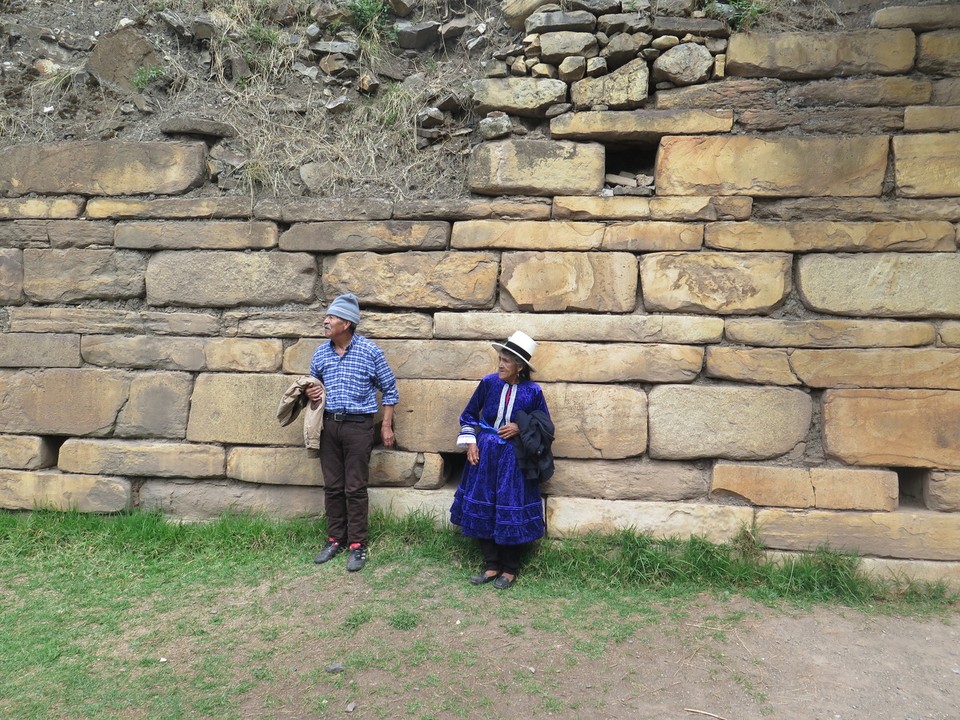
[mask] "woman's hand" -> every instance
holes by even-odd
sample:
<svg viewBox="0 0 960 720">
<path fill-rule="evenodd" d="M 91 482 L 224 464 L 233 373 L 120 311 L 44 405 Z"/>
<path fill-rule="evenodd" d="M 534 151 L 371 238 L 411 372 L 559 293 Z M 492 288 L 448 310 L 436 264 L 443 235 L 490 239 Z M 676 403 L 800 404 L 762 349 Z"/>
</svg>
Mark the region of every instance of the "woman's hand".
<svg viewBox="0 0 960 720">
<path fill-rule="evenodd" d="M 520 427 L 515 423 L 507 423 L 498 429 L 498 434 L 501 439 L 509 439 L 520 434 Z"/>
<path fill-rule="evenodd" d="M 479 449 L 477 444 L 471 444 L 467 446 L 466 457 L 469 464 L 476 466 L 479 462 Z"/>
</svg>

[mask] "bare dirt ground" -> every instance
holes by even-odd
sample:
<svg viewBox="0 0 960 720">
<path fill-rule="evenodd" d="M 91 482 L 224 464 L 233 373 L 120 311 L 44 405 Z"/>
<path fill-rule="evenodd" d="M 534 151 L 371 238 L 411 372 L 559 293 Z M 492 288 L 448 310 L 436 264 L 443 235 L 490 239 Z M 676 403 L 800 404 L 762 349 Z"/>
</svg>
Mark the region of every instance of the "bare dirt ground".
<svg viewBox="0 0 960 720">
<path fill-rule="evenodd" d="M 737 596 L 702 595 L 664 602 L 639 594 L 612 599 L 601 607 L 580 605 L 577 591 L 558 591 L 557 597 L 534 597 L 520 584 L 506 593 L 422 577 L 413 586 L 401 583 L 399 593 L 376 567 L 348 576 L 341 567 L 324 567 L 284 588 L 241 600 L 270 605 L 262 626 L 245 630 L 240 665 L 257 675 L 258 658 L 273 676 L 268 688 L 243 695 L 240 717 L 299 719 L 349 715 L 355 718 L 497 718 L 542 717 L 630 719 L 813 720 L 954 720 L 960 700 L 960 634 L 955 613 L 920 619 L 838 607 L 771 608 Z M 160 648 L 175 664 L 187 658 L 190 647 Z"/>
</svg>

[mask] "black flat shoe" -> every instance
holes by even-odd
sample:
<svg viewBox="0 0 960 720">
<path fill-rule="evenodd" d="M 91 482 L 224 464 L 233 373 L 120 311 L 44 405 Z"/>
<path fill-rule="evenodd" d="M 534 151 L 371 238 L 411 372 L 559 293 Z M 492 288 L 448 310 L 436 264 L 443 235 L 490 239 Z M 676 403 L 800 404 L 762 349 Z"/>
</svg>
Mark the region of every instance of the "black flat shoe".
<svg viewBox="0 0 960 720">
<path fill-rule="evenodd" d="M 472 576 L 469 578 L 469 582 L 473 585 L 481 585 L 490 582 L 496 581 L 500 576 L 498 575 L 488 575 L 485 573 L 480 575 Z"/>
<path fill-rule="evenodd" d="M 494 583 L 494 588 L 500 590 L 505 590 L 510 588 L 516 582 L 516 577 L 510 579 L 503 575 L 499 575 L 496 579 Z"/>
</svg>

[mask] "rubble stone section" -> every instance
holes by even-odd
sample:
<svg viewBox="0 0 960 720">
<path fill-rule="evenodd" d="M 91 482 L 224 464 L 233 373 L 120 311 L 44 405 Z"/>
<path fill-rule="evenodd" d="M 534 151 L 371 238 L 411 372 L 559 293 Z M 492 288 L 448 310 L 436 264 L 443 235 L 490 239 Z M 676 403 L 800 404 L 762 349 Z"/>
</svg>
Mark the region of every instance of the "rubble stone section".
<svg viewBox="0 0 960 720">
<path fill-rule="evenodd" d="M 181 193 L 197 186 L 206 179 L 206 145 L 201 143 L 75 141 L 71 142 L 22 144 L 0 149 L 0 167 L 5 168 L 0 178 L 0 195 L 13 197 L 31 194 L 127 195 L 151 194 L 168 195 Z"/>
<path fill-rule="evenodd" d="M 489 309 L 494 303 L 498 266 L 496 254 L 481 252 L 467 252 L 457 253 L 412 251 L 400 254 L 379 254 L 367 252 L 350 252 L 326 257 L 323 261 L 323 289 L 326 296 L 332 298 L 345 292 L 357 292 L 361 305 L 394 308 L 430 308 Z"/>
<path fill-rule="evenodd" d="M 939 560 L 960 560 L 960 524 L 949 515 L 932 511 L 901 512 L 836 512 L 817 510 L 802 512 L 778 509 L 758 509 L 756 516 L 757 528 L 766 545 L 774 549 L 811 551 L 825 544 L 836 550 L 881 557 Z"/>
<path fill-rule="evenodd" d="M 637 260 L 633 254 L 621 252 L 590 253 L 528 252 L 509 252 L 501 258 L 500 299 L 502 307 L 508 311 L 556 312 L 561 311 L 630 312 L 635 308 L 637 300 Z"/>
<path fill-rule="evenodd" d="M 57 457 L 57 451 L 55 446 L 49 439 L 38 436 L 22 435 L 0 435 L 0 467 L 11 469 L 33 470 L 52 467 L 56 465 Z"/>
<path fill-rule="evenodd" d="M 960 471 L 960 392 L 944 390 L 882 389 L 832 389 L 825 392 L 823 398 L 823 430 L 824 450 L 828 457 L 853 465 L 936 468 Z"/>
<path fill-rule="evenodd" d="M 468 184 L 472 192 L 483 195 L 526 195 L 543 196 L 566 195 L 590 195 L 598 193 L 602 187 L 605 170 L 605 151 L 602 145 L 595 143 L 577 143 L 566 141 L 528 140 L 505 140 L 480 144 L 472 152 L 468 174 Z"/>
<path fill-rule="evenodd" d="M 907 254 L 903 253 L 879 253 L 875 254 L 839 256 L 824 254 L 813 254 L 800 257 L 797 269 L 797 287 L 804 304 L 812 310 L 831 314 L 876 317 L 960 317 L 960 255 L 952 253 Z"/>
<path fill-rule="evenodd" d="M 713 469 L 710 492 L 713 497 L 733 496 L 744 499 L 751 504 L 761 506 L 893 512 L 898 506 L 898 478 L 895 472 L 884 470 L 833 468 L 805 468 L 725 463 L 717 463 Z"/>
<path fill-rule="evenodd" d="M 659 385 L 649 392 L 650 457 L 661 459 L 717 458 L 751 460 L 772 458 L 788 453 L 806 438 L 812 420 L 813 404 L 810 396 L 800 390 L 776 387 L 701 386 Z"/>
<path fill-rule="evenodd" d="M 703 537 L 712 542 L 719 543 L 729 542 L 746 526 L 752 526 L 754 511 L 750 508 L 701 503 L 684 503 L 648 502 L 551 496 L 546 500 L 546 514 L 547 534 L 552 537 L 565 537 L 593 533 L 610 534 L 623 530 L 649 534 L 657 538 L 688 539 L 693 536 Z"/>
<path fill-rule="evenodd" d="M 706 136 L 674 136 L 662 138 L 656 160 L 657 192 L 668 195 L 751 195 L 755 197 L 834 196 L 880 196 L 887 164 L 888 138 L 878 136 L 812 137 Z M 819 162 L 809 162 L 814 156 Z"/>
<path fill-rule="evenodd" d="M 722 315 L 763 313 L 771 311 L 784 301 L 791 287 L 791 256 L 779 253 L 652 253 L 641 258 L 640 273 L 644 305 L 648 311 L 717 313 Z"/>
<path fill-rule="evenodd" d="M 66 474 L 50 470 L 10 470 L 0 469 L 0 507 L 15 510 L 49 509 L 63 512 L 70 511 L 105 513 L 122 511 L 131 508 L 132 496 L 130 481 L 124 478 L 77 474 Z"/>
<path fill-rule="evenodd" d="M 869 30 L 829 33 L 737 33 L 731 36 L 727 50 L 726 74 L 733 76 L 758 78 L 769 77 L 785 79 L 821 78 L 857 74 L 893 75 L 908 73 L 913 67 L 916 41 L 914 33 L 907 29 L 891 30 Z"/>
</svg>

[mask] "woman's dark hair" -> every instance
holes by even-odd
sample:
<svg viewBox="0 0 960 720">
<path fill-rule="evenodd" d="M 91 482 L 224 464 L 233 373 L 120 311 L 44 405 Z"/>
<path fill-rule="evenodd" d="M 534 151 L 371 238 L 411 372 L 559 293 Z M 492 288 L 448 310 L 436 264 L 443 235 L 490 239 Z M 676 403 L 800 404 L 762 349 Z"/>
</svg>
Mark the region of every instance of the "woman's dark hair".
<svg viewBox="0 0 960 720">
<path fill-rule="evenodd" d="M 531 370 L 529 366 L 521 361 L 518 361 L 521 367 L 519 374 L 519 381 L 524 382 L 531 380 Z"/>
</svg>

